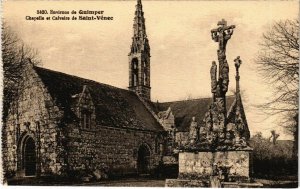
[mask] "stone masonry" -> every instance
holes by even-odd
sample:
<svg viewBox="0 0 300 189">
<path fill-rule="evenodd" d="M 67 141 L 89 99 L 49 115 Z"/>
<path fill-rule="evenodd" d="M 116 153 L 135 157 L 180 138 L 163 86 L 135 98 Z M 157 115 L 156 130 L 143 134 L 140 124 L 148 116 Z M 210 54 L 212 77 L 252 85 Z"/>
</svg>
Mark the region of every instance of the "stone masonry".
<svg viewBox="0 0 300 189">
<path fill-rule="evenodd" d="M 110 173 L 116 175 L 129 174 L 133 174 L 137 173 L 137 163 L 139 147 L 144 144 L 148 146 L 151 152 L 149 169 L 153 170 L 157 166 L 160 159 L 160 154 L 158 146 L 156 146 L 155 141 L 156 136 L 153 132 L 130 130 L 132 129 L 125 129 L 102 127 L 94 131 L 85 131 L 72 127 L 68 130 L 67 137 L 69 140 L 67 145 L 68 151 L 67 149 L 69 166 L 74 170 L 80 170 L 86 167 L 91 169 L 96 168 L 100 169 L 98 166 L 104 165 L 109 167 Z"/>
<path fill-rule="evenodd" d="M 62 113 L 54 103 L 46 88 L 32 68 L 32 64 L 28 63 L 24 75 L 24 81 L 22 84 L 22 90 L 19 95 L 17 100 L 12 105 L 6 123 L 7 145 L 4 149 L 6 156 L 3 157 L 6 164 L 7 171 L 19 172 L 22 176 L 22 160 L 21 153 L 23 149 L 22 143 L 25 137 L 29 136 L 33 138 L 39 150 L 37 156 L 38 161 L 37 168 L 41 175 L 50 173 L 55 174 L 60 174 L 62 169 L 66 164 L 65 159 L 62 158 L 64 154 L 64 149 L 61 143 L 61 141 L 64 137 L 61 130 L 58 126 L 61 122 Z M 35 140 L 39 137 L 39 141 Z"/>
</svg>

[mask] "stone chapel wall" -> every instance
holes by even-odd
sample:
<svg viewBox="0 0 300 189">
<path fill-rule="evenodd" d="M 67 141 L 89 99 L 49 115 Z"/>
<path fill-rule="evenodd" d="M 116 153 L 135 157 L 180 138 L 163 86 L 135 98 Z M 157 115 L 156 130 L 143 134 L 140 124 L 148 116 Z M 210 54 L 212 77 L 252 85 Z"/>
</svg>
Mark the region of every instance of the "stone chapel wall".
<svg viewBox="0 0 300 189">
<path fill-rule="evenodd" d="M 53 101 L 39 77 L 34 70 L 31 64 L 28 63 L 24 73 L 22 86 L 17 100 L 15 100 L 11 107 L 7 118 L 5 130 L 6 144 L 3 149 L 5 152 L 4 162 L 6 165 L 5 169 L 9 172 L 20 172 L 21 166 L 20 166 L 22 158 L 21 152 L 23 137 L 29 136 L 34 139 L 39 157 L 37 157 L 37 170 L 41 175 L 54 174 L 61 174 L 62 167 L 65 165 L 62 157 L 63 149 L 59 141 L 62 137 L 58 125 L 62 115 L 58 108 Z M 61 137 L 57 137 L 59 133 Z"/>
<path fill-rule="evenodd" d="M 112 175 L 120 175 L 133 174 L 137 173 L 137 168 L 138 150 L 141 145 L 145 145 L 149 147 L 150 153 L 150 163 L 149 169 L 152 170 L 159 164 L 161 150 L 158 145 L 162 143 L 162 139 L 157 138 L 158 134 L 154 132 L 120 128 L 115 128 L 102 126 L 98 126 L 95 130 L 90 131 L 86 130 L 78 129 L 78 127 L 71 126 L 67 135 L 69 143 L 68 144 L 68 159 L 70 168 L 75 170 L 90 169 L 100 169 L 104 166 L 109 168 L 108 173 Z"/>
</svg>

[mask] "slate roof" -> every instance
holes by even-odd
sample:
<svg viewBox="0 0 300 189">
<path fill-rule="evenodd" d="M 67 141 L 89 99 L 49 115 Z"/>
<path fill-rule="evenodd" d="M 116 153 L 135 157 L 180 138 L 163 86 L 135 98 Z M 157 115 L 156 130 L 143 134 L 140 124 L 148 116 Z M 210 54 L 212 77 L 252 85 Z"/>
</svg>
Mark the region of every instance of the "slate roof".
<svg viewBox="0 0 300 189">
<path fill-rule="evenodd" d="M 34 67 L 34 69 L 39 76 L 57 105 L 64 113 L 64 120 L 68 122 L 75 121 L 77 117 L 71 109 L 72 103 L 72 96 L 79 94 L 82 92 L 84 85 L 87 86 L 95 106 L 96 120 L 97 125 L 116 127 L 122 127 L 155 131 L 163 131 L 162 127 L 155 119 L 138 98 L 135 93 L 128 90 L 118 88 L 108 85 L 66 74 L 38 67 Z"/>
<path fill-rule="evenodd" d="M 203 120 L 205 116 L 205 114 L 208 110 L 212 100 L 211 98 L 200 98 L 202 99 L 185 100 L 181 101 L 177 101 L 160 103 L 154 103 L 152 104 L 153 108 L 157 113 L 161 111 L 166 111 L 170 106 L 175 118 L 175 125 L 179 132 L 180 131 L 188 131 L 193 116 L 199 124 L 203 123 L 204 124 Z M 235 96 L 231 95 L 233 96 L 227 96 L 226 106 L 228 111 L 230 107 L 235 100 Z"/>
</svg>

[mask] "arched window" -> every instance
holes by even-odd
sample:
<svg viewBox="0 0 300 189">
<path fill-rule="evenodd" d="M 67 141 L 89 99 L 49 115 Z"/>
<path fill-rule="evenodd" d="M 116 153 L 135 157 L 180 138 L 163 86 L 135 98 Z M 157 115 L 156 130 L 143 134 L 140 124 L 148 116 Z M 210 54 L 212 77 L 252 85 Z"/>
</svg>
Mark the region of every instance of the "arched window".
<svg viewBox="0 0 300 189">
<path fill-rule="evenodd" d="M 132 75 L 132 84 L 133 86 L 137 86 L 138 84 L 138 59 L 136 58 L 135 57 L 132 61 L 131 65 Z"/>
<path fill-rule="evenodd" d="M 133 68 L 134 70 L 138 69 L 138 64 L 137 66 L 138 63 L 134 61 L 133 64 Z M 135 58 L 135 60 L 136 60 L 136 59 Z"/>
<path fill-rule="evenodd" d="M 143 77 L 143 83 L 146 87 L 148 83 L 147 65 L 147 62 L 144 62 L 143 65 L 143 72 L 144 70 Z"/>
</svg>

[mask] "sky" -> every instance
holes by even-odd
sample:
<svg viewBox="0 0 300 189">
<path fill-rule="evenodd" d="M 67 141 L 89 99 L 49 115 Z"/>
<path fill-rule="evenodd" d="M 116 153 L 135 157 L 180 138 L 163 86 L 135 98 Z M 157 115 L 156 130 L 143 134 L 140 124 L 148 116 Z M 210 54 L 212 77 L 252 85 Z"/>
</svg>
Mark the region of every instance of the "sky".
<svg viewBox="0 0 300 189">
<path fill-rule="evenodd" d="M 142 0 L 143 8 L 146 21 L 146 30 L 151 50 L 151 97 L 153 101 L 165 102 L 190 98 L 211 97 L 210 88 L 210 67 L 213 60 L 217 61 L 217 52 L 218 44 L 211 39 L 210 30 L 217 27 L 217 22 L 224 18 L 229 25 L 234 24 L 236 27 L 232 36 L 227 45 L 227 58 L 230 69 L 230 76 L 229 91 L 235 90 L 235 76 L 234 59 L 239 55 L 243 61 L 240 70 L 240 83 L 243 94 L 243 101 L 250 131 L 252 135 L 261 131 L 265 137 L 270 136 L 270 130 L 274 129 L 281 134 L 279 139 L 291 139 L 277 123 L 279 117 L 266 115 L 255 106 L 268 101 L 273 92 L 272 87 L 267 85 L 262 79 L 254 60 L 259 50 L 259 44 L 262 40 L 262 34 L 268 30 L 274 22 L 286 19 L 298 19 L 299 1 L 152 1 Z M 133 22 L 136 0 L 132 1 L 38 1 L 7 1 L 3 3 L 3 18 L 25 43 L 37 50 L 43 67 L 93 80 L 126 89 L 128 85 L 128 56 L 133 34 Z M 45 20 L 34 21 L 25 19 L 26 16 L 38 16 L 36 10 L 57 10 L 64 11 L 81 10 L 104 11 L 104 16 L 113 16 L 113 21 Z"/>
</svg>

